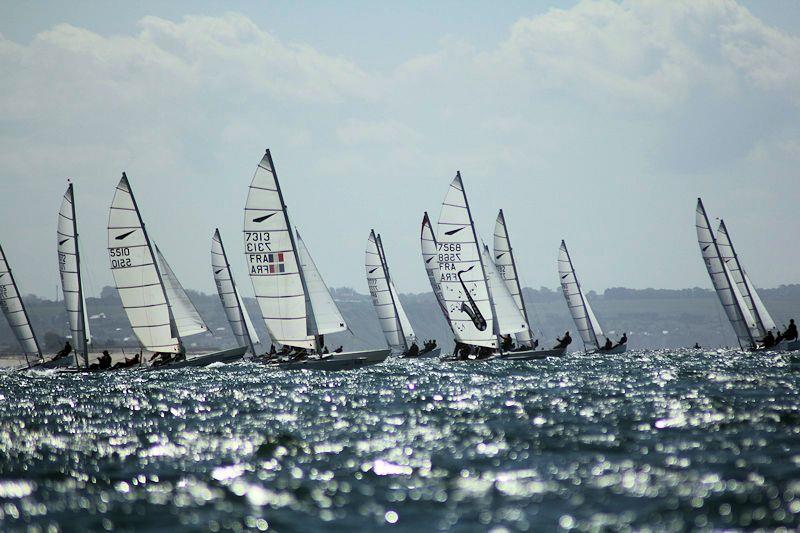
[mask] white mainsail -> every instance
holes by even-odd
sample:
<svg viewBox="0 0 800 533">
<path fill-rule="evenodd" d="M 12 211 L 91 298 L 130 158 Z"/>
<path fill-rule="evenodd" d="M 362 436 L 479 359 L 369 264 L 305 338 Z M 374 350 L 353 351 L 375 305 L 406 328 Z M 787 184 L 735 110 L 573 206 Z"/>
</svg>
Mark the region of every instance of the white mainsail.
<svg viewBox="0 0 800 533">
<path fill-rule="evenodd" d="M 493 250 L 494 254 L 493 261 L 513 298 L 528 327 L 515 335 L 517 342 L 526 346 L 532 346 L 534 336 L 530 326 L 530 322 L 523 297 L 518 274 L 504 216 L 503 210 L 500 209 L 495 224 Z"/>
<path fill-rule="evenodd" d="M 558 265 L 560 279 L 564 296 L 568 304 L 569 309 L 577 328 L 585 346 L 590 346 L 596 349 L 601 347 L 599 339 L 604 336 L 602 330 L 580 285 L 565 242 L 562 240 L 559 252 Z"/>
<path fill-rule="evenodd" d="M 757 334 L 758 338 L 763 338 L 769 330 L 775 330 L 775 323 L 760 298 L 755 287 L 741 264 L 730 237 L 724 220 L 720 220 L 716 237 L 721 256 L 730 271 L 732 278 L 743 298 L 747 308 L 755 321 L 758 330 Z"/>
<path fill-rule="evenodd" d="M 301 269 L 304 277 L 308 297 L 315 320 L 316 328 L 313 332 L 317 335 L 321 335 L 339 332 L 347 330 L 347 326 L 341 313 L 334 301 L 308 249 L 300 235 L 295 228 L 296 243 L 298 248 Z"/>
<path fill-rule="evenodd" d="M 365 267 L 368 286 L 374 307 L 387 343 L 392 350 L 399 352 L 404 352 L 409 348 L 406 344 L 401 324 L 399 320 L 393 294 L 390 287 L 388 278 L 378 246 L 377 238 L 373 230 L 370 231 L 365 252 Z"/>
<path fill-rule="evenodd" d="M 211 254 L 212 271 L 220 299 L 235 338 L 239 345 L 249 347 L 252 354 L 256 355 L 255 344 L 259 343 L 258 337 L 252 325 L 250 318 L 237 289 L 218 228 L 212 237 Z"/>
<path fill-rule="evenodd" d="M 202 318 L 158 246 L 154 242 L 154 247 L 168 302 L 171 308 L 174 320 L 180 337 L 185 337 L 209 331 Z"/>
<path fill-rule="evenodd" d="M 754 320 L 741 294 L 732 278 L 732 273 L 723 260 L 718 243 L 712 232 L 707 215 L 701 200 L 698 198 L 696 210 L 696 228 L 699 247 L 716 292 L 734 330 L 741 346 L 755 347 L 755 336 L 758 330 Z"/>
<path fill-rule="evenodd" d="M 438 252 L 436 239 L 427 212 L 425 212 L 422 220 L 420 236 L 421 252 L 425 268 L 432 290 L 448 324 L 452 329 L 447 312 L 445 307 L 441 288 L 438 282 L 439 276 L 439 270 L 437 258 Z"/>
<path fill-rule="evenodd" d="M 453 180 L 443 202 L 438 224 L 437 237 L 439 278 L 438 282 L 442 290 L 443 299 L 454 334 L 460 343 L 493 348 L 497 348 L 497 340 L 486 274 L 479 245 L 467 199 L 459 171 Z"/>
<path fill-rule="evenodd" d="M 269 150 L 267 150 L 257 168 L 250 185 L 244 213 L 244 242 L 249 274 L 262 316 L 273 339 L 281 344 L 308 349 L 317 348 L 314 333 L 317 329 L 313 312 L 307 297 L 306 283 L 301 268 L 292 228 Z"/>
<path fill-rule="evenodd" d="M 515 334 L 527 330 L 528 326 L 502 277 L 499 273 L 491 257 L 491 253 L 487 246 L 483 245 L 483 263 L 486 268 L 488 285 L 490 298 L 494 308 L 494 313 L 496 321 L 497 333 L 504 335 Z"/>
<path fill-rule="evenodd" d="M 377 234 L 377 246 L 385 273 L 396 312 L 401 326 L 401 330 L 405 340 L 406 347 L 410 347 L 412 343 L 416 342 L 416 336 L 409 320 L 400 300 L 399 293 L 396 288 L 389 271 L 388 263 L 380 234 Z"/>
<path fill-rule="evenodd" d="M 108 247 L 111 267 L 117 289 L 132 328 L 143 347 L 154 352 L 178 353 L 182 351 L 181 344 L 152 247 L 127 178 L 125 172 L 117 186 L 110 210 L 108 226 Z"/>
<path fill-rule="evenodd" d="M 88 318 L 83 290 L 74 193 L 73 183 L 70 183 L 63 198 L 59 213 L 57 228 L 57 248 L 61 283 L 77 364 L 79 355 L 84 365 L 88 365 L 88 347 L 91 341 Z"/>
<path fill-rule="evenodd" d="M 37 340 L 31 326 L 27 312 L 18 290 L 5 254 L 0 245 L 0 305 L 16 338 L 23 350 L 26 360 L 30 364 L 28 356 L 36 356 L 42 360 L 42 353 Z"/>
</svg>

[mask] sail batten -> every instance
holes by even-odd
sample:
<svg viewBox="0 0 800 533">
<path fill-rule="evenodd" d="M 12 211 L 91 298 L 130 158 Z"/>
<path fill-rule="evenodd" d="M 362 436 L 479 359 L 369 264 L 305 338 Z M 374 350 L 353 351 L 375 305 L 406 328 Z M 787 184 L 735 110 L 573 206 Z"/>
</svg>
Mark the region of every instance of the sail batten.
<svg viewBox="0 0 800 533">
<path fill-rule="evenodd" d="M 23 350 L 26 361 L 30 366 L 29 356 L 34 356 L 42 360 L 42 352 L 32 328 L 28 314 L 15 281 L 4 251 L 0 245 L 0 305 L 15 336 Z"/>
<path fill-rule="evenodd" d="M 494 235 L 493 254 L 493 261 L 501 277 L 505 282 L 522 316 L 528 327 L 514 336 L 520 344 L 528 346 L 532 345 L 534 336 L 524 300 L 521 286 L 511 243 L 503 211 L 500 209 L 496 221 Z"/>
<path fill-rule="evenodd" d="M 260 343 L 242 299 L 240 295 L 232 274 L 223 243 L 218 228 L 212 237 L 211 255 L 212 270 L 219 297 L 236 340 L 239 345 L 249 347 L 252 354 L 256 355 L 255 344 Z"/>
<path fill-rule="evenodd" d="M 486 274 L 471 213 L 459 171 L 451 183 L 442 205 L 436 237 L 438 250 L 437 257 L 439 272 L 438 284 L 441 288 L 443 301 L 456 339 L 461 343 L 497 349 L 498 345 Z"/>
<path fill-rule="evenodd" d="M 595 349 L 600 349 L 599 339 L 604 335 L 579 282 L 567 248 L 563 239 L 559 250 L 558 269 L 563 293 L 576 326 L 585 346 L 589 346 Z"/>
<path fill-rule="evenodd" d="M 134 333 L 143 347 L 154 352 L 181 353 L 183 349 L 172 312 L 168 302 L 162 277 L 157 265 L 153 249 L 128 180 L 124 172 L 114 194 L 109 214 L 108 231 L 108 249 L 112 272 L 119 295 Z"/>
<path fill-rule="evenodd" d="M 755 343 L 754 333 L 758 331 L 755 321 L 733 279 L 733 275 L 722 256 L 718 242 L 711 229 L 710 223 L 701 199 L 698 198 L 695 221 L 699 247 L 712 283 L 741 346 L 754 347 Z"/>
<path fill-rule="evenodd" d="M 484 263 L 486 266 L 489 294 L 493 304 L 497 328 L 497 332 L 503 335 L 516 334 L 528 330 L 528 325 L 523 317 L 506 284 L 492 260 L 488 247 L 484 245 L 483 249 Z"/>
<path fill-rule="evenodd" d="M 75 201 L 73 184 L 70 183 L 64 195 L 60 209 L 56 233 L 57 237 L 57 249 L 62 290 L 76 359 L 76 365 L 79 364 L 79 356 L 84 366 L 88 366 L 88 349 L 91 339 L 82 281 Z"/>
</svg>

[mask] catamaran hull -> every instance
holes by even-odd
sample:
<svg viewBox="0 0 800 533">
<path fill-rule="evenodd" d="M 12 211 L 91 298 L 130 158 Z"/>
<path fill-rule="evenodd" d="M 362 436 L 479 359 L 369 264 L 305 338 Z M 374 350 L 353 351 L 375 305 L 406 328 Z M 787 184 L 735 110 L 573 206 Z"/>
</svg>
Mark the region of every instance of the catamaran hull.
<svg viewBox="0 0 800 533">
<path fill-rule="evenodd" d="M 441 355 L 441 348 L 436 348 L 432 350 L 427 352 L 421 353 L 417 356 L 414 357 L 404 356 L 399 357 L 402 359 L 414 360 L 418 359 L 422 359 L 439 358 Z"/>
<path fill-rule="evenodd" d="M 152 370 L 173 369 L 191 367 L 200 367 L 207 366 L 214 363 L 230 363 L 241 359 L 248 349 L 247 347 L 238 347 L 232 349 L 188 357 L 185 360 L 174 363 L 170 363 L 156 367 L 150 366 L 146 367 L 146 370 Z"/>
<path fill-rule="evenodd" d="M 782 341 L 775 345 L 769 348 L 759 348 L 749 351 L 758 352 L 782 352 L 795 351 L 800 350 L 800 340 L 795 340 L 793 341 Z"/>
<path fill-rule="evenodd" d="M 560 357 L 564 355 L 566 351 L 566 348 L 556 348 L 558 349 L 540 350 L 534 350 L 536 349 L 509 352 L 505 352 L 502 357 L 502 359 L 511 360 L 528 360 L 543 359 L 547 357 Z"/>
<path fill-rule="evenodd" d="M 51 369 L 64 368 L 69 366 L 74 363 L 74 358 L 70 356 L 64 357 L 54 360 L 50 360 L 35 364 L 31 365 L 30 369 L 42 370 Z"/>
<path fill-rule="evenodd" d="M 469 358 L 465 359 L 459 357 L 454 354 L 451 354 L 441 358 L 440 361 L 449 363 L 452 362 L 474 363 L 490 361 L 502 357 L 502 354 L 499 352 L 495 352 L 490 355 L 486 357 L 478 358 L 473 356 Z"/>
<path fill-rule="evenodd" d="M 373 365 L 383 362 L 390 354 L 390 349 L 384 349 L 380 350 L 370 350 L 354 352 L 326 354 L 326 357 L 318 359 L 307 359 L 299 361 L 271 363 L 267 363 L 268 366 L 273 366 L 283 370 L 317 370 L 328 371 L 351 370 Z"/>
<path fill-rule="evenodd" d="M 627 343 L 619 346 L 615 346 L 608 350 L 596 350 L 590 353 L 592 354 L 621 354 L 626 352 L 627 348 Z"/>
</svg>

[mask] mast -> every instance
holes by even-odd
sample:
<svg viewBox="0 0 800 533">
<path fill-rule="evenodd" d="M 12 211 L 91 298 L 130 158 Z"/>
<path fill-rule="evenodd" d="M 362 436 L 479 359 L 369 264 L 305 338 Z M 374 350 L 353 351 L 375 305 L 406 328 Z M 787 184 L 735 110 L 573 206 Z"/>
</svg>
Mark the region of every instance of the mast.
<svg viewBox="0 0 800 533">
<path fill-rule="evenodd" d="M 746 320 L 745 315 L 741 307 L 739 300 L 734 292 L 736 290 L 730 277 L 729 272 L 722 257 L 716 237 L 713 232 L 705 209 L 702 202 L 701 198 L 698 198 L 698 206 L 702 209 L 704 220 L 708 229 L 711 239 L 713 245 L 723 273 L 727 282 L 730 291 L 732 299 L 735 303 L 736 309 L 747 332 L 751 345 L 753 348 L 756 344 L 749 326 Z M 740 338 L 737 332 L 737 341 L 742 349 Z"/>
<path fill-rule="evenodd" d="M 531 327 L 521 286 L 519 280 L 518 270 L 517 269 L 512 246 L 506 224 L 504 214 L 502 208 L 499 211 L 499 216 L 502 221 L 503 229 L 508 246 L 508 251 L 514 273 L 515 282 L 518 293 L 519 293 L 523 316 L 528 326 L 528 333 L 531 339 L 532 345 L 533 345 L 534 334 Z"/>
<path fill-rule="evenodd" d="M 69 184 L 69 191 L 71 200 L 72 218 L 74 234 L 74 240 L 78 289 L 79 319 L 81 339 L 83 354 L 84 366 L 88 369 L 88 344 L 89 340 L 86 334 L 85 311 L 85 305 L 82 282 L 78 234 L 77 220 L 75 203 L 76 201 L 72 181 Z M 79 365 L 76 358 L 76 366 L 80 366 Z"/>
<path fill-rule="evenodd" d="M 387 286 L 395 313 L 396 320 L 399 331 L 405 350 L 409 349 L 408 345 L 400 318 L 398 309 L 398 305 L 395 300 L 393 291 L 391 289 L 392 284 L 384 251 L 380 234 L 376 234 L 376 243 L 379 254 L 379 256 L 387 282 Z"/>
<path fill-rule="evenodd" d="M 474 241 L 478 250 L 478 259 L 485 284 L 487 279 L 486 269 L 483 260 L 483 255 L 480 249 L 480 246 L 476 231 L 474 221 L 471 212 L 468 199 L 463 181 L 460 175 L 460 171 L 457 171 L 457 177 L 461 186 L 467 212 Z M 493 328 L 495 335 L 495 340 L 499 349 L 501 345 L 501 341 L 498 333 L 499 325 L 497 325 L 496 315 L 493 301 L 491 297 L 491 293 L 489 293 L 490 306 L 493 317 Z"/>
<path fill-rule="evenodd" d="M 236 300 L 239 313 L 242 324 L 242 329 L 246 336 L 250 348 L 254 356 L 257 355 L 244 314 L 244 310 L 242 309 L 243 301 L 240 303 L 239 296 L 230 266 L 218 228 L 215 228 L 215 232 L 219 242 L 226 268 Z"/>
<path fill-rule="evenodd" d="M 570 268 L 580 296 L 589 331 L 591 331 L 592 335 L 595 340 L 596 348 L 600 349 L 599 341 L 595 333 L 594 326 L 592 323 L 582 289 L 578 279 L 569 253 L 564 240 L 562 240 L 562 245 L 566 253 Z"/>
<path fill-rule="evenodd" d="M 178 340 L 179 350 L 180 353 L 185 353 L 185 349 L 177 327 L 177 324 L 168 298 L 166 289 L 160 269 L 158 259 L 155 253 L 150 239 L 146 229 L 145 224 L 141 216 L 136 199 L 125 172 L 121 175 L 125 181 L 139 222 L 142 228 L 142 232 L 147 246 L 153 260 L 153 265 L 157 275 L 162 292 L 166 303 L 170 322 L 170 326 L 175 338 Z"/>
<path fill-rule="evenodd" d="M 267 148 L 265 154 L 268 160 L 275 179 L 276 188 L 280 203 L 283 210 L 287 225 L 288 232 L 292 249 L 298 269 L 299 276 L 306 300 L 307 320 L 307 328 L 310 329 L 315 341 L 315 349 L 317 353 L 321 353 L 320 340 L 316 330 L 318 330 L 312 306 L 310 305 L 309 292 L 301 262 L 300 261 L 294 231 L 289 218 L 288 209 L 285 203 L 276 168 L 272 159 L 270 150 Z"/>
</svg>

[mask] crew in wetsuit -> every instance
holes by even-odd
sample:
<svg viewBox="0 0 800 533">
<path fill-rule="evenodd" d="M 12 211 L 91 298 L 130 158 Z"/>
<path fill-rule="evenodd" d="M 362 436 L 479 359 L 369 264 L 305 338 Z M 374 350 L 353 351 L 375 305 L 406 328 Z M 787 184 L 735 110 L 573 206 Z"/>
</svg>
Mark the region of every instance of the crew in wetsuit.
<svg viewBox="0 0 800 533">
<path fill-rule="evenodd" d="M 761 341 L 763 346 L 763 348 L 767 349 L 775 345 L 775 337 L 770 329 Z"/>
<path fill-rule="evenodd" d="M 141 355 L 142 354 L 138 353 L 134 355 L 134 357 L 129 359 L 127 358 L 123 361 L 121 361 L 112 366 L 111 368 L 114 369 L 126 368 L 140 364 L 141 359 Z"/>
<path fill-rule="evenodd" d="M 554 349 L 566 348 L 572 341 L 569 331 L 566 331 L 563 337 L 564 338 L 557 338 L 558 344 L 554 346 Z"/>
<path fill-rule="evenodd" d="M 111 368 L 111 363 L 112 359 L 108 351 L 104 350 L 101 355 L 98 359 L 98 362 L 89 366 L 89 370 L 106 370 Z"/>
<path fill-rule="evenodd" d="M 416 342 L 412 342 L 411 346 L 409 348 L 406 353 L 405 357 L 412 358 L 417 357 L 419 354 L 419 348 Z"/>
<path fill-rule="evenodd" d="M 614 347 L 625 345 L 627 342 L 627 335 L 624 331 L 622 336 Z"/>
<path fill-rule="evenodd" d="M 510 351 L 513 349 L 514 345 L 510 334 L 503 336 L 502 337 L 501 349 L 504 351 Z"/>
<path fill-rule="evenodd" d="M 796 340 L 798 337 L 798 331 L 794 319 L 790 319 L 790 324 L 786 330 L 783 334 L 783 339 L 790 341 Z"/>
<path fill-rule="evenodd" d="M 343 351 L 343 346 L 340 345 L 337 349 L 334 350 L 334 353 L 342 353 Z"/>
<path fill-rule="evenodd" d="M 613 344 L 611 340 L 606 337 L 606 341 L 604 345 L 601 349 L 601 350 L 606 351 L 611 350 L 613 346 Z"/>
<path fill-rule="evenodd" d="M 72 352 L 72 347 L 69 342 L 70 341 L 66 341 L 64 348 L 58 352 L 57 353 L 53 359 L 53 360 L 57 360 L 67 356 Z"/>
<path fill-rule="evenodd" d="M 695 343 L 694 347 L 692 348 L 697 349 L 701 349 L 701 345 L 700 347 L 699 343 Z"/>
</svg>

